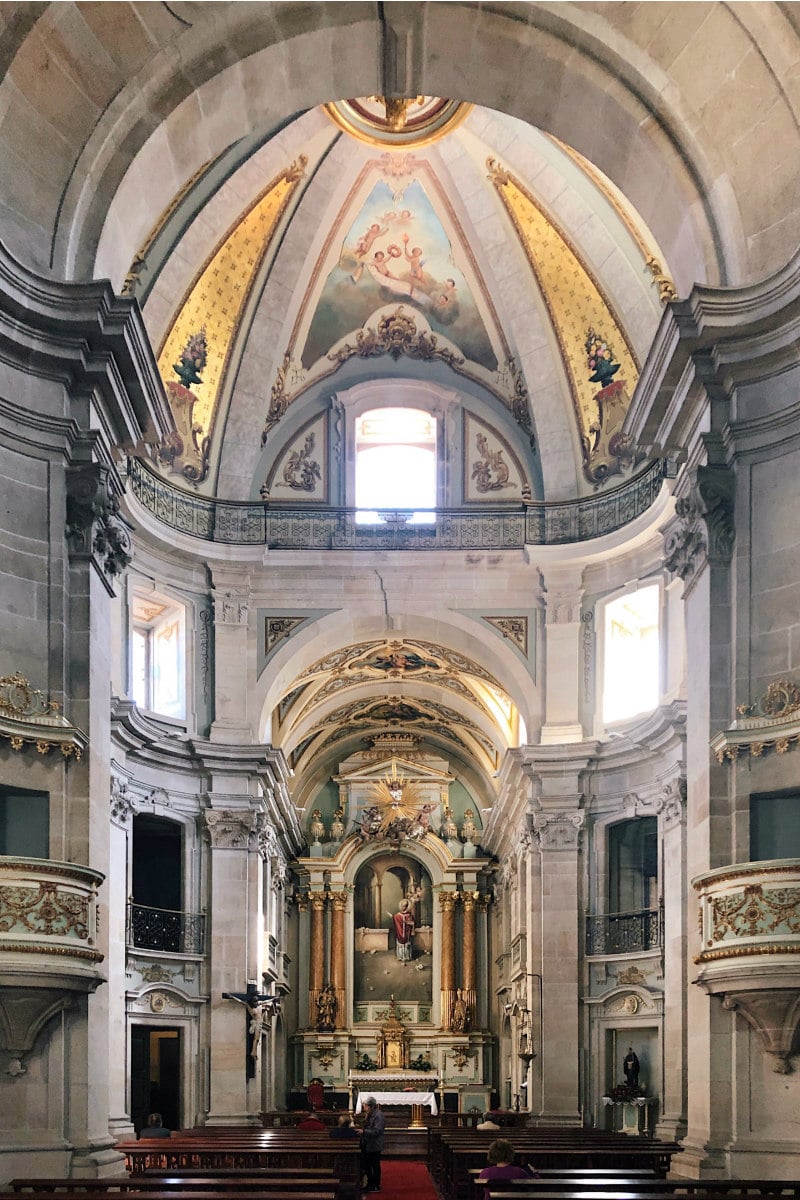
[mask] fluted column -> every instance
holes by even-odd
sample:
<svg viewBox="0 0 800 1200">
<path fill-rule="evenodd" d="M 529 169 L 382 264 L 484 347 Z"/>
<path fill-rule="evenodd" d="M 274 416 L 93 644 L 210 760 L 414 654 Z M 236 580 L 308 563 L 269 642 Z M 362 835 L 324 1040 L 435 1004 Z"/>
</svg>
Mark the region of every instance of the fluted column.
<svg viewBox="0 0 800 1200">
<path fill-rule="evenodd" d="M 442 917 L 441 924 L 441 948 L 440 1019 L 442 1028 L 449 1029 L 455 995 L 455 926 L 454 915 L 456 896 L 451 892 L 442 892 L 439 896 Z"/>
<path fill-rule="evenodd" d="M 330 982 L 336 994 L 336 1009 L 335 1028 L 339 1029 L 346 1028 L 347 1022 L 345 980 L 346 976 L 345 918 L 348 902 L 348 892 L 334 892 L 331 897 L 333 907 L 331 929 L 330 972 Z"/>
<path fill-rule="evenodd" d="M 477 989 L 477 951 L 476 928 L 476 904 L 475 897 L 470 893 L 464 893 L 462 900 L 463 915 L 462 970 L 462 988 L 463 998 L 467 1005 L 473 1021 L 476 1017 Z"/>
<path fill-rule="evenodd" d="M 309 1027 L 316 1025 L 317 997 L 324 985 L 324 913 L 326 898 L 324 892 L 312 892 L 309 897 L 310 913 L 309 972 L 309 982 L 308 1013 Z"/>
</svg>

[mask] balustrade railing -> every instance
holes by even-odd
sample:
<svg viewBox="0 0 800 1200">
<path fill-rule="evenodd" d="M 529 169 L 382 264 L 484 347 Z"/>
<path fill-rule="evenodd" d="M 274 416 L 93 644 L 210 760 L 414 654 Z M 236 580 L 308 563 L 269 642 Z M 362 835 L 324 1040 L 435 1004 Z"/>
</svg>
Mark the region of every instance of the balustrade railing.
<svg viewBox="0 0 800 1200">
<path fill-rule="evenodd" d="M 660 908 L 623 913 L 617 913 L 586 916 L 586 955 L 599 956 L 640 952 L 660 949 L 663 944 L 663 914 Z"/>
<path fill-rule="evenodd" d="M 518 549 L 527 544 L 552 545 L 580 542 L 614 532 L 644 513 L 657 499 L 666 474 L 666 464 L 659 460 L 617 488 L 597 495 L 563 503 L 537 502 L 500 508 L 439 509 L 430 513 L 430 523 L 412 524 L 412 512 L 384 513 L 377 524 L 358 524 L 356 509 L 318 505 L 303 508 L 271 507 L 268 503 L 228 502 L 185 492 L 159 476 L 141 459 L 130 459 L 127 470 L 130 493 L 163 525 L 192 537 L 234 545 L 266 545 L 272 549 L 303 550 L 447 550 Z"/>
<path fill-rule="evenodd" d="M 130 902 L 128 906 L 127 941 L 129 948 L 173 953 L 198 955 L 204 953 L 205 937 L 205 914 L 153 908 Z"/>
</svg>

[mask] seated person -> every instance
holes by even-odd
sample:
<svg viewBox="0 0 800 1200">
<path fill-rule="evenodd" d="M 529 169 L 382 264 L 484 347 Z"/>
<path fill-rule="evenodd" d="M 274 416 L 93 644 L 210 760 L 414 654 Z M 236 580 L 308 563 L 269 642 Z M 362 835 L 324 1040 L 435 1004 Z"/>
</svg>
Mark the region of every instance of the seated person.
<svg viewBox="0 0 800 1200">
<path fill-rule="evenodd" d="M 519 1166 L 514 1163 L 514 1149 L 511 1143 L 504 1139 L 495 1139 L 490 1145 L 487 1152 L 487 1158 L 489 1165 L 482 1170 L 475 1183 L 487 1185 L 497 1180 L 501 1181 L 532 1177 L 538 1177 L 538 1173 L 525 1167 Z M 484 1200 L 490 1200 L 490 1186 L 484 1186 Z"/>
<path fill-rule="evenodd" d="M 483 1114 L 482 1120 L 475 1126 L 476 1130 L 483 1131 L 496 1131 L 500 1129 L 500 1125 L 493 1121 L 491 1112 L 489 1110 Z"/>
<path fill-rule="evenodd" d="M 141 1131 L 138 1139 L 163 1138 L 169 1138 L 171 1135 L 171 1131 L 163 1126 L 161 1113 L 154 1112 L 148 1115 L 146 1126 Z"/>
<path fill-rule="evenodd" d="M 301 1131 L 325 1131 L 326 1127 L 324 1122 L 311 1111 L 300 1120 L 296 1128 Z"/>
<path fill-rule="evenodd" d="M 357 1139 L 359 1136 L 359 1131 L 354 1128 L 350 1114 L 344 1113 L 338 1117 L 338 1125 L 330 1129 L 329 1136 L 336 1139 Z"/>
</svg>

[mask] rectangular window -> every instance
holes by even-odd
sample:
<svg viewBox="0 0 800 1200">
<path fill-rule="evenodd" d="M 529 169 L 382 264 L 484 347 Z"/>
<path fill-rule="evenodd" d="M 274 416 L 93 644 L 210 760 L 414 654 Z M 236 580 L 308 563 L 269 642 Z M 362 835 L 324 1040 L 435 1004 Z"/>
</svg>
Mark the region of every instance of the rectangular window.
<svg viewBox="0 0 800 1200">
<path fill-rule="evenodd" d="M 775 794 L 752 795 L 750 801 L 750 861 L 756 861 L 790 858 L 800 858 L 800 793 L 790 792 Z"/>
<path fill-rule="evenodd" d="M 185 613 L 183 607 L 172 602 L 134 593 L 131 604 L 133 620 L 130 641 L 131 695 L 139 707 L 161 715 L 180 719 L 185 716 Z"/>
<path fill-rule="evenodd" d="M 656 583 L 623 595 L 605 604 L 602 711 L 604 724 L 627 720 L 656 708 L 659 701 L 660 669 L 659 608 L 661 591 Z"/>
<path fill-rule="evenodd" d="M 356 420 L 355 497 L 357 523 L 378 523 L 402 512 L 405 524 L 435 523 L 437 488 L 436 419 L 423 410 L 390 408 L 369 411 Z"/>
<path fill-rule="evenodd" d="M 38 858 L 49 859 L 49 794 L 44 792 L 4 787 L 0 787 L 0 854 L 16 857 Z"/>
</svg>

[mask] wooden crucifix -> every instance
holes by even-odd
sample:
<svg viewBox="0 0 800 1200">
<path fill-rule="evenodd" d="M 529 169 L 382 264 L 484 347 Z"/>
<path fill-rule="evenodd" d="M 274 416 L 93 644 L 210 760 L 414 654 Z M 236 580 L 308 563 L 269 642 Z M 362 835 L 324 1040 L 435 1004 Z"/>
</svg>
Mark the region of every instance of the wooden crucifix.
<svg viewBox="0 0 800 1200">
<path fill-rule="evenodd" d="M 246 1080 L 254 1078 L 262 1038 L 268 1031 L 268 1019 L 278 1013 L 280 1006 L 280 996 L 259 993 L 256 983 L 248 981 L 246 993 L 223 992 L 222 998 L 234 1001 L 245 1006 L 246 1012 L 245 1040 L 246 1048 Z"/>
</svg>

